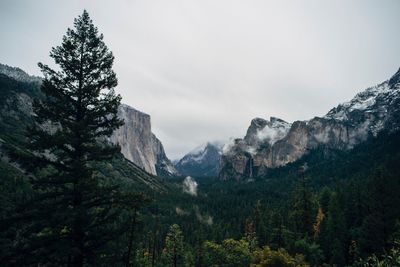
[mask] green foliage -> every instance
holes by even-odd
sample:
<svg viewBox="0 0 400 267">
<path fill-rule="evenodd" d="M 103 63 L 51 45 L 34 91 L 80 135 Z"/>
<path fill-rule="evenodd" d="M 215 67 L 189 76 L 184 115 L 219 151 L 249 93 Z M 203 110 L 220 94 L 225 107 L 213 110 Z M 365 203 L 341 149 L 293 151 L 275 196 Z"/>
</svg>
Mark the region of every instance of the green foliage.
<svg viewBox="0 0 400 267">
<path fill-rule="evenodd" d="M 245 231 L 243 239 L 248 243 L 250 253 L 253 253 L 256 248 L 258 244 L 257 237 L 254 227 L 254 225 L 253 221 L 249 220 L 246 220 L 245 225 Z"/>
<path fill-rule="evenodd" d="M 135 264 L 138 266 L 144 267 L 148 267 L 152 266 L 152 255 L 145 249 L 141 248 L 136 250 L 135 260 Z"/>
<path fill-rule="evenodd" d="M 182 232 L 180 228 L 177 224 L 172 224 L 174 225 L 171 225 L 165 239 L 165 247 L 162 254 L 163 260 L 166 266 L 171 266 L 175 267 L 180 266 L 184 266 L 183 263 L 184 256 L 183 245 L 183 237 Z"/>
<path fill-rule="evenodd" d="M 400 200 L 400 180 L 398 176 L 390 173 L 386 169 L 378 168 L 371 176 L 368 186 L 368 195 L 367 204 L 368 212 L 361 226 L 361 233 L 360 246 L 367 254 L 372 253 L 380 253 L 385 249 L 389 249 L 392 245 L 390 235 L 396 231 L 396 227 L 397 221 L 400 217 L 400 211 L 398 207 Z"/>
<path fill-rule="evenodd" d="M 389 252 L 384 254 L 380 257 L 377 257 L 375 254 L 367 258 L 368 259 L 358 261 L 354 266 L 355 267 L 389 267 L 400 266 L 400 243 L 398 242 L 397 242 L 395 247 L 389 250 Z"/>
<path fill-rule="evenodd" d="M 281 248 L 277 250 L 272 250 L 270 247 L 266 246 L 256 251 L 254 257 L 254 263 L 250 266 L 257 267 L 310 267 L 305 261 L 303 255 L 297 254 L 295 256 L 291 256 L 286 250 Z"/>
<path fill-rule="evenodd" d="M 251 254 L 249 248 L 249 243 L 243 239 L 239 240 L 230 239 L 226 239 L 220 244 L 215 243 L 210 241 L 205 242 L 204 246 L 206 253 L 205 260 L 206 266 L 225 267 L 245 266 L 249 266 L 251 259 Z"/>
<path fill-rule="evenodd" d="M 330 262 L 339 266 L 344 266 L 345 262 L 345 251 L 346 231 L 346 227 L 343 213 L 339 205 L 337 194 L 332 194 L 329 204 L 329 209 L 328 214 L 326 219 L 327 221 L 326 235 L 327 235 L 331 243 L 329 247 L 330 251 Z"/>
<path fill-rule="evenodd" d="M 314 232 L 313 227 L 314 219 L 316 215 L 316 207 L 310 187 L 308 181 L 303 172 L 300 172 L 300 177 L 294 193 L 293 208 L 291 214 L 292 219 L 295 223 L 297 233 L 304 237 L 312 237 Z"/>
<path fill-rule="evenodd" d="M 295 241 L 294 246 L 294 251 L 299 254 L 301 254 L 305 256 L 305 260 L 313 266 L 319 266 L 323 263 L 324 257 L 323 252 L 318 244 L 314 242 L 310 242 L 306 239 L 304 238 L 299 240 Z"/>
</svg>

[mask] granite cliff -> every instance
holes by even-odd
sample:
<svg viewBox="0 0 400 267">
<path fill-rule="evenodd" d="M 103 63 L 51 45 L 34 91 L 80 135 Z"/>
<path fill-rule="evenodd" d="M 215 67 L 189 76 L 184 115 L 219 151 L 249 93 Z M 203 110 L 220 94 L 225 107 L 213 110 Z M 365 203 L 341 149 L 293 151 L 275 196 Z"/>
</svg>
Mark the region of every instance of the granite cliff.
<svg viewBox="0 0 400 267">
<path fill-rule="evenodd" d="M 266 174 L 268 169 L 282 166 L 299 159 L 309 151 L 323 145 L 330 148 L 345 150 L 350 149 L 371 136 L 376 136 L 381 130 L 393 131 L 398 130 L 400 125 L 400 70 L 388 80 L 378 85 L 369 88 L 359 93 L 350 101 L 339 105 L 331 110 L 323 117 L 315 117 L 309 120 L 289 123 L 277 118 L 272 117 L 268 120 L 257 118 L 253 119 L 244 138 L 235 139 L 232 143 L 224 147 L 219 169 L 219 178 L 223 180 L 233 179 L 238 180 L 262 176 Z"/>
<path fill-rule="evenodd" d="M 146 171 L 154 175 L 169 176 L 177 175 L 177 172 L 170 160 L 166 156 L 162 143 L 151 131 L 151 120 L 149 115 L 135 109 L 125 104 L 121 104 L 117 115 L 124 120 L 125 124 L 115 131 L 110 138 L 110 141 L 120 145 L 121 151 L 125 158 L 133 162 Z"/>
</svg>

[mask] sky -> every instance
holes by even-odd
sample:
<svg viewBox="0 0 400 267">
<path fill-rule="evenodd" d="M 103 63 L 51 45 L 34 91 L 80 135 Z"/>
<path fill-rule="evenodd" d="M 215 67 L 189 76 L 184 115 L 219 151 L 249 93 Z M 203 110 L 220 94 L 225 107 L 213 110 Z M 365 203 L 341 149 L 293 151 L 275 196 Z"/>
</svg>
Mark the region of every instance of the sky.
<svg viewBox="0 0 400 267">
<path fill-rule="evenodd" d="M 31 74 L 40 75 L 37 62 L 52 63 L 48 55 L 51 47 L 59 45 L 68 27 L 73 27 L 73 19 L 87 9 L 94 23 L 104 35 L 104 40 L 115 56 L 114 69 L 120 82 L 116 90 L 123 98 L 123 102 L 151 115 L 152 130 L 162 142 L 170 159 L 178 159 L 195 147 L 208 141 L 226 141 L 231 138 L 243 137 L 252 118 L 259 117 L 268 119 L 271 115 L 290 122 L 309 119 L 315 116 L 322 116 L 339 103 L 350 100 L 356 93 L 390 78 L 400 66 L 400 1 L 336 0 L 271 1 L 265 0 L 115 0 L 111 1 L 93 0 L 0 0 L 0 63 L 19 67 Z"/>
</svg>

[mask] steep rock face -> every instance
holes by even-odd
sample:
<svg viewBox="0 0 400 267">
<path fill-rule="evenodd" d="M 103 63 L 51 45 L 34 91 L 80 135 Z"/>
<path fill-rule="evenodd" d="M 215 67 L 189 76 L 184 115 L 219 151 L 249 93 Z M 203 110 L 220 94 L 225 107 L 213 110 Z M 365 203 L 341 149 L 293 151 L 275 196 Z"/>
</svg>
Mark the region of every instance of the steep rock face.
<svg viewBox="0 0 400 267">
<path fill-rule="evenodd" d="M 122 103 L 118 111 L 118 116 L 124 120 L 125 124 L 115 131 L 110 138 L 111 142 L 120 144 L 121 148 L 121 152 L 125 158 L 136 164 L 150 174 L 166 176 L 176 175 L 177 171 L 167 157 L 161 143 L 151 131 L 151 127 L 150 116 Z M 0 81 L 3 87 L 0 91 L 0 121 L 1 131 L 7 131 L 9 126 L 13 120 L 21 121 L 24 117 L 28 122 L 33 114 L 32 107 L 33 98 L 39 98 L 44 97 L 40 91 L 41 78 L 29 75 L 21 69 L 0 64 Z"/>
<path fill-rule="evenodd" d="M 350 101 L 339 105 L 331 110 L 322 118 L 316 117 L 308 121 L 296 121 L 291 124 L 272 117 L 269 121 L 259 118 L 253 119 L 244 139 L 238 139 L 224 147 L 224 152 L 221 158 L 219 176 L 222 180 L 234 179 L 238 180 L 265 175 L 268 169 L 278 167 L 297 160 L 310 150 L 322 145 L 341 150 L 350 149 L 370 136 L 375 136 L 383 129 L 394 131 L 399 129 L 400 123 L 400 69 L 392 78 L 379 85 L 369 88 L 358 94 Z"/>
<path fill-rule="evenodd" d="M 121 152 L 125 158 L 133 162 L 148 172 L 155 175 L 160 174 L 164 176 L 176 175 L 177 173 L 172 164 L 167 157 L 161 143 L 151 131 L 151 127 L 150 116 L 127 105 L 123 104 L 119 107 L 118 114 L 119 117 L 124 120 L 125 124 L 115 131 L 110 138 L 111 143 L 120 144 Z"/>
<path fill-rule="evenodd" d="M 118 113 L 118 117 L 124 121 L 124 125 L 117 129 L 110 138 L 111 143 L 120 144 L 121 152 L 125 158 L 135 163 L 140 167 L 144 169 L 149 173 L 156 174 L 155 166 L 156 162 L 155 156 L 152 149 L 151 128 L 149 115 L 138 111 L 135 109 L 123 104 L 119 108 Z"/>
<path fill-rule="evenodd" d="M 198 176 L 217 176 L 218 172 L 219 162 L 221 157 L 223 144 L 216 142 L 209 142 L 197 148 L 187 154 L 180 160 L 175 164 L 176 169 L 183 175 Z"/>
<path fill-rule="evenodd" d="M 161 142 L 153 133 L 151 137 L 153 144 L 153 152 L 156 157 L 156 166 L 155 164 L 157 176 L 158 175 L 164 177 L 168 177 L 175 176 L 179 175 L 179 173 L 176 169 L 172 163 L 167 157 L 165 151 Z"/>
</svg>

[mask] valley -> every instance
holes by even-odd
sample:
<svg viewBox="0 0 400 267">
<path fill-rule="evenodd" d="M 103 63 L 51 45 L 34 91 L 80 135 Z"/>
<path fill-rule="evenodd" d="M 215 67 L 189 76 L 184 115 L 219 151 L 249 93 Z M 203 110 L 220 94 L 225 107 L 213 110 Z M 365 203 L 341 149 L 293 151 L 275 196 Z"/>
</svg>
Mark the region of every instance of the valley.
<svg viewBox="0 0 400 267">
<path fill-rule="evenodd" d="M 150 116 L 125 105 L 121 106 L 118 114 L 126 123 L 111 136 L 110 141 L 121 146 L 121 155 L 109 163 L 98 165 L 100 177 L 116 181 L 124 190 L 144 193 L 154 199 L 137 213 L 135 244 L 137 251 L 136 260 L 146 266 L 163 260 L 163 248 L 170 225 L 176 224 L 180 226 L 184 238 L 186 261 L 197 266 L 208 266 L 215 256 L 213 246 L 231 240 L 243 240 L 248 243 L 249 233 L 257 247 L 284 248 L 292 255 L 303 254 L 306 262 L 314 266 L 327 262 L 343 265 L 373 253 L 382 253 L 381 246 L 390 248 L 392 239 L 397 232 L 396 218 L 400 215 L 397 207 L 399 186 L 400 139 L 398 129 L 399 87 L 398 72 L 389 81 L 360 93 L 351 101 L 334 108 L 323 118 L 315 118 L 306 122 L 288 123 L 276 118 L 253 120 L 244 139 L 236 139 L 232 144 L 209 143 L 194 150 L 173 165 L 166 156 L 161 143 L 151 131 Z M 28 75 L 19 69 L 2 65 L 0 69 L 1 86 L 3 95 L 1 123 L 2 159 L 1 164 L 3 197 L 12 196 L 16 186 L 22 194 L 31 190 L 22 170 L 7 156 L 9 150 L 22 149 L 24 126 L 29 124 L 33 99 L 42 99 L 39 89 L 40 79 Z M 381 223 L 390 231 L 380 232 L 377 222 L 369 221 L 370 216 L 379 216 L 374 209 L 383 201 L 389 215 L 383 215 Z M 245 250 L 238 253 L 250 261 L 251 253 Z M 336 248 L 325 240 L 337 239 Z M 345 252 L 355 244 L 357 250 L 353 252 Z M 190 183 L 184 182 L 186 176 L 192 176 Z M 332 225 L 330 220 L 340 220 Z M 308 209 L 301 206 L 308 203 Z M 308 220 L 308 225 L 301 225 Z"/>
<path fill-rule="evenodd" d="M 17 42 L 29 52 L 16 50 L 8 44 L 18 33 L 9 33 L 5 39 L 6 48 L 0 63 L 0 265 L 7 267 L 90 267 L 169 267 L 400 267 L 400 69 L 379 83 L 358 92 L 346 102 L 331 104 L 348 93 L 342 87 L 370 82 L 383 73 L 379 68 L 398 62 L 393 54 L 387 55 L 397 44 L 387 39 L 397 39 L 378 22 L 367 24 L 383 14 L 392 14 L 392 18 L 379 18 L 391 27 L 397 16 L 389 8 L 367 12 L 357 5 L 356 12 L 364 15 L 354 19 L 350 8 L 339 10 L 312 2 L 327 14 L 294 5 L 273 6 L 272 13 L 262 4 L 257 18 L 258 9 L 248 4 L 234 12 L 224 5 L 220 14 L 208 25 L 214 7 L 179 4 L 182 14 L 169 6 L 151 8 L 134 2 L 129 10 L 103 3 L 95 16 L 107 33 L 107 40 L 94 23 L 85 6 L 95 3 L 74 3 L 74 8 L 84 9 L 66 31 L 59 45 L 50 49 L 51 64 L 35 63 L 41 74 L 37 77 L 19 66 L 9 66 L 8 56 L 28 69 L 35 71 L 29 62 L 41 56 L 43 44 L 37 45 L 42 39 L 50 43 L 51 31 L 64 23 L 61 14 L 73 11 L 71 4 L 57 3 L 57 12 L 53 14 L 40 2 L 28 6 L 29 14 L 15 17 L 25 22 L 41 22 L 25 42 Z M 15 8 L 5 12 L 1 3 L 0 14 L 13 22 L 8 25 L 14 30 L 27 29 L 15 21 L 14 12 L 21 12 L 19 5 L 9 2 Z M 386 37 L 385 48 L 360 29 Z M 292 114 L 292 122 L 260 112 L 278 112 L 285 118 Z M 330 11 L 336 14 L 332 24 L 329 18 Z M 48 17 L 31 12 L 37 8 Z M 325 113 L 313 113 L 326 105 Z M 349 36 L 355 36 L 356 41 L 347 43 Z M 143 22 L 138 25 L 129 22 L 137 19 Z M 105 42 L 117 50 L 114 55 Z M 55 25 L 42 19 L 51 17 Z M 263 21 L 272 17 L 274 24 Z M 370 55 L 373 49 L 380 57 Z"/>
</svg>

